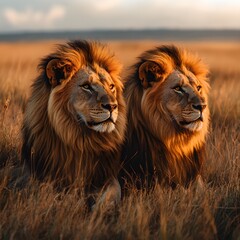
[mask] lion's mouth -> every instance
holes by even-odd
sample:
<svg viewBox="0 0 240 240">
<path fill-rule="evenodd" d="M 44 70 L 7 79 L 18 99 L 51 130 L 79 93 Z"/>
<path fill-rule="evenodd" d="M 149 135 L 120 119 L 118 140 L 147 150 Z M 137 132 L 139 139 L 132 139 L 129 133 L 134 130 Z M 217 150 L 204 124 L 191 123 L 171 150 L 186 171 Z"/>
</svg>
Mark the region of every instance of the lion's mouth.
<svg viewBox="0 0 240 240">
<path fill-rule="evenodd" d="M 184 125 L 188 125 L 188 124 L 200 122 L 200 121 L 203 122 L 203 116 L 201 115 L 200 117 L 195 120 L 191 121 L 180 121 L 179 123 L 184 126 Z"/>
<path fill-rule="evenodd" d="M 97 122 L 92 121 L 88 122 L 87 121 L 88 126 L 92 127 L 95 126 L 106 123 L 111 123 L 115 124 L 115 123 L 111 117 L 109 117 L 109 118 L 103 121 Z"/>
<path fill-rule="evenodd" d="M 85 123 L 85 125 L 89 128 L 94 130 L 98 132 L 106 132 L 110 133 L 111 132 L 115 129 L 116 125 L 116 119 L 114 122 L 114 117 L 112 116 L 108 116 L 110 117 L 102 121 L 93 121 L 95 120 L 89 121 L 84 121 L 79 114 L 77 116 L 78 122 Z"/>
</svg>

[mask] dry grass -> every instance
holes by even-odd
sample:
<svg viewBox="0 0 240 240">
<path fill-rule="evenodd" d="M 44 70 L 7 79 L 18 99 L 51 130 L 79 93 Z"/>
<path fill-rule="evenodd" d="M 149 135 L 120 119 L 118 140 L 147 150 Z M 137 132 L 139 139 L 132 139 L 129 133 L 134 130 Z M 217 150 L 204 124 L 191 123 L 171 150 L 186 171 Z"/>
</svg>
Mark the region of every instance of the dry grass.
<svg viewBox="0 0 240 240">
<path fill-rule="evenodd" d="M 51 185 L 39 183 L 32 181 L 29 187 L 21 189 L 22 179 L 13 182 L 18 185 L 15 189 L 9 188 L 8 177 L 20 176 L 20 170 L 15 167 L 13 172 L 11 164 L 18 165 L 21 142 L 20 130 L 24 108 L 29 91 L 30 83 L 37 74 L 36 67 L 40 58 L 51 51 L 53 47 L 53 42 L 0 44 L 1 57 L 0 62 L 0 164 L 2 169 L 0 173 L 0 239 L 239 239 L 240 235 L 240 160 L 239 156 L 240 144 L 240 71 L 239 67 L 240 57 L 240 43 L 177 43 L 182 46 L 198 53 L 211 68 L 211 84 L 212 88 L 210 100 L 212 117 L 212 129 L 208 142 L 207 157 L 204 169 L 206 183 L 206 189 L 200 191 L 193 186 L 187 191 L 180 188 L 174 191 L 156 188 L 152 193 L 138 192 L 133 189 L 131 194 L 125 197 L 119 206 L 111 212 L 107 212 L 103 209 L 98 209 L 91 213 L 86 213 L 83 199 L 73 193 L 68 194 L 55 192 Z M 141 52 L 160 43 L 154 42 L 142 42 L 110 42 L 110 46 L 125 65 L 129 66 Z"/>
</svg>

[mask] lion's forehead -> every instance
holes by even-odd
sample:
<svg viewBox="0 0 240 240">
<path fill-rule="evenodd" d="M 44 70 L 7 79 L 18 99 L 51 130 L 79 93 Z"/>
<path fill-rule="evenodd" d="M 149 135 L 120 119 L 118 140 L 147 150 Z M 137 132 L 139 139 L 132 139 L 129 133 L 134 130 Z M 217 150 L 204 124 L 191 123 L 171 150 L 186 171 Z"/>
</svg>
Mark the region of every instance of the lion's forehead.
<svg viewBox="0 0 240 240">
<path fill-rule="evenodd" d="M 99 67 L 84 66 L 86 67 L 82 67 L 78 72 L 77 76 L 78 80 L 82 82 L 82 84 L 86 83 L 95 85 L 99 85 L 103 86 L 106 85 L 110 85 L 114 83 L 113 79 L 112 78 L 108 72 L 104 69 L 98 66 Z"/>
<path fill-rule="evenodd" d="M 185 84 L 185 85 L 192 86 L 197 86 L 202 84 L 200 82 L 197 78 L 193 73 L 189 71 L 186 73 L 180 72 L 179 70 L 175 70 L 168 76 L 168 80 L 169 84 L 173 85 L 179 85 L 181 86 Z"/>
<path fill-rule="evenodd" d="M 192 85 L 196 86 L 197 85 L 201 85 L 201 82 L 199 80 L 192 72 L 188 71 L 185 76 L 186 76 L 188 83 L 190 83 Z"/>
</svg>

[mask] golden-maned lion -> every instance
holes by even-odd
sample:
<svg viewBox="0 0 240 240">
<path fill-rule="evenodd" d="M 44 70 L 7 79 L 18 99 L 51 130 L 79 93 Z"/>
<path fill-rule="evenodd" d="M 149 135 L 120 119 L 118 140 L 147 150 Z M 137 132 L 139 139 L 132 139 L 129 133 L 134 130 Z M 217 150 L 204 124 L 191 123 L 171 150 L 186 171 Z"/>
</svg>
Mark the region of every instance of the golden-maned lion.
<svg viewBox="0 0 240 240">
<path fill-rule="evenodd" d="M 209 85 L 207 81 L 208 70 L 198 57 L 191 55 L 185 51 L 173 46 L 160 46 L 155 49 L 147 51 L 140 56 L 139 61 L 133 66 L 133 72 L 128 78 L 125 85 L 125 96 L 128 109 L 127 116 L 128 122 L 127 135 L 122 154 L 123 164 L 123 169 L 119 178 L 125 181 L 129 180 L 141 185 L 155 182 L 156 180 L 162 185 L 169 185 L 174 188 L 177 184 L 187 187 L 197 176 L 201 174 L 201 169 L 204 158 L 204 148 L 209 126 L 209 118 L 208 97 Z"/>
<path fill-rule="evenodd" d="M 122 92 L 123 86 L 119 76 L 121 66 L 105 46 L 95 42 L 79 41 L 73 41 L 66 44 L 59 45 L 55 52 L 42 60 L 39 66 L 41 73 L 32 86 L 32 93 L 26 108 L 23 126 L 23 136 L 22 157 L 32 173 L 40 180 L 52 180 L 58 186 L 64 187 L 75 186 L 82 189 L 86 192 L 93 192 L 107 186 L 119 189 L 119 184 L 115 181 L 119 168 L 119 148 L 124 139 L 125 123 L 125 103 Z"/>
</svg>

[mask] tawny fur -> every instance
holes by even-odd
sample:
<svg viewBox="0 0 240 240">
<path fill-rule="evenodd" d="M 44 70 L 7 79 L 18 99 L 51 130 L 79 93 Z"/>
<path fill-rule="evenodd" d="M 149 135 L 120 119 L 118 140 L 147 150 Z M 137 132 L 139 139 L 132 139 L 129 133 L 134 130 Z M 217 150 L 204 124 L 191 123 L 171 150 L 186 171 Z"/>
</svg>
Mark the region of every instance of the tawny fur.
<svg viewBox="0 0 240 240">
<path fill-rule="evenodd" d="M 125 103 L 122 94 L 123 87 L 119 77 L 121 66 L 115 58 L 104 45 L 95 42 L 75 41 L 65 44 L 59 45 L 54 53 L 43 59 L 39 66 L 41 72 L 38 78 L 34 82 L 32 86 L 32 93 L 29 99 L 26 109 L 23 126 L 23 137 L 22 158 L 29 168 L 32 174 L 41 180 L 47 180 L 54 181 L 56 185 L 65 187 L 76 186 L 87 191 L 93 191 L 106 185 L 111 179 L 116 178 L 119 168 L 119 148 L 124 139 L 125 121 Z M 76 87 L 73 83 L 74 76 L 82 69 L 87 67 L 90 68 L 97 74 L 101 71 L 106 71 L 110 76 L 116 88 L 116 98 L 118 105 L 118 117 L 115 125 L 115 129 L 111 132 L 98 132 L 88 128 L 84 123 L 78 121 L 74 115 L 73 108 L 71 101 L 71 91 Z M 59 81 L 50 77 L 54 73 L 54 69 L 51 71 L 47 68 L 49 62 L 54 59 L 60 59 L 65 63 L 70 64 L 66 71 L 59 77 Z M 100 85 L 100 80 L 94 80 Z M 85 102 L 80 103 L 83 107 Z"/>
<path fill-rule="evenodd" d="M 120 175 L 121 181 L 125 183 L 133 183 L 142 186 L 151 185 L 156 181 L 163 185 L 169 185 L 173 187 L 179 184 L 187 187 L 201 173 L 204 156 L 204 149 L 209 126 L 209 111 L 208 105 L 204 111 L 205 116 L 202 129 L 200 131 L 192 132 L 182 128 L 178 125 L 166 108 L 167 103 L 172 100 L 176 101 L 177 96 L 172 96 L 167 91 L 173 91 L 166 88 L 166 81 L 173 72 L 179 73 L 185 77 L 193 77 L 202 86 L 201 95 L 196 93 L 199 98 L 205 99 L 206 103 L 209 89 L 209 85 L 207 79 L 208 70 L 198 57 L 191 54 L 174 46 L 162 46 L 144 53 L 139 57 L 139 61 L 133 66 L 132 71 L 125 84 L 125 97 L 128 108 L 127 114 L 128 124 L 126 138 L 123 149 L 122 158 L 122 163 L 123 169 Z M 148 80 L 145 74 L 148 70 L 148 68 L 152 68 L 152 75 L 148 75 Z M 177 110 L 180 110 L 178 105 L 172 107 Z M 163 95 L 169 96 L 169 97 L 163 99 Z M 196 90 L 192 90 L 194 95 Z"/>
</svg>

